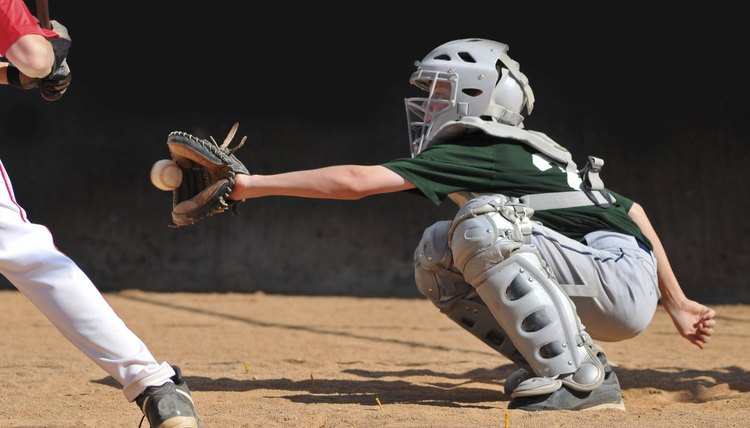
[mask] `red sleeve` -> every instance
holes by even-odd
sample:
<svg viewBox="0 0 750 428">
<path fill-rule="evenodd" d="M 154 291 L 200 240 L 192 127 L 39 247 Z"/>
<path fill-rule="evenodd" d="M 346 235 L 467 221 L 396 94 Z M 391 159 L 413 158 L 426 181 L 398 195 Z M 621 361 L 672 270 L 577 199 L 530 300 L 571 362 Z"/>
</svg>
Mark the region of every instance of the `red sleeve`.
<svg viewBox="0 0 750 428">
<path fill-rule="evenodd" d="M 17 41 L 21 36 L 29 34 L 37 34 L 49 38 L 54 38 L 58 37 L 57 33 L 51 30 L 41 28 L 38 24 L 35 18 L 30 12 L 23 0 L 0 0 L 0 55 L 4 56 L 11 45 Z"/>
</svg>

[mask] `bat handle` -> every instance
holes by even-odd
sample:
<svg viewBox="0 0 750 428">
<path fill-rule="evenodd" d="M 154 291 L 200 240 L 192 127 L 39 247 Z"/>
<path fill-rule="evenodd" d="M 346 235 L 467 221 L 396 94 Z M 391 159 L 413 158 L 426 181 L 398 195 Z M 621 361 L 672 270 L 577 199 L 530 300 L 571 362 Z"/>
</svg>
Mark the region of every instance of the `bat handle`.
<svg viewBox="0 0 750 428">
<path fill-rule="evenodd" d="M 37 17 L 42 28 L 51 29 L 52 27 L 50 23 L 50 18 L 49 11 L 48 0 L 36 0 L 36 9 Z"/>
</svg>

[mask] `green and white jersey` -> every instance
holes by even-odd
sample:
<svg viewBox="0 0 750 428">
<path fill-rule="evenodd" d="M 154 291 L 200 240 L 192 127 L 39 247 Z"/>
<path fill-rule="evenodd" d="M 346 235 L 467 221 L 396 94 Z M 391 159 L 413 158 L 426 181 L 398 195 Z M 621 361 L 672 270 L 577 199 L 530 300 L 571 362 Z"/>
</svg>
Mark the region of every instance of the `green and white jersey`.
<svg viewBox="0 0 750 428">
<path fill-rule="evenodd" d="M 439 206 L 452 193 L 462 191 L 482 193 L 499 193 L 513 198 L 533 194 L 579 190 L 570 184 L 564 165 L 560 165 L 542 155 L 530 146 L 515 140 L 491 136 L 481 133 L 472 133 L 431 146 L 413 158 L 401 158 L 387 162 L 382 165 L 405 178 L 417 186 L 411 192 L 423 195 Z M 651 247 L 650 243 L 627 213 L 633 204 L 632 200 L 608 190 L 616 199 L 616 203 L 608 209 L 593 205 L 581 207 L 536 211 L 533 219 L 562 234 L 579 241 L 588 233 L 597 230 L 612 230 L 634 236 Z"/>
</svg>

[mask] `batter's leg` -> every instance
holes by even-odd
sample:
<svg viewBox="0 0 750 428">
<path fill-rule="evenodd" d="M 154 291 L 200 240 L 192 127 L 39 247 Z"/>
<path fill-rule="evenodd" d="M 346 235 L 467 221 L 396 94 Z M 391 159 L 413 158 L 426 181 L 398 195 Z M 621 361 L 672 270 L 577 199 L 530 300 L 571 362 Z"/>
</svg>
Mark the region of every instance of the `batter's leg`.
<svg viewBox="0 0 750 428">
<path fill-rule="evenodd" d="M 105 300 L 91 281 L 73 261 L 55 247 L 52 236 L 47 228 L 30 222 L 21 206 L 16 202 L 8 175 L 0 163 L 0 186 L 0 272 L 45 315 L 58 330 L 75 346 L 121 384 L 126 398 L 131 402 L 150 385 L 159 385 L 169 381 L 176 374 L 167 362 L 158 363 L 144 344 L 124 323 Z"/>
</svg>

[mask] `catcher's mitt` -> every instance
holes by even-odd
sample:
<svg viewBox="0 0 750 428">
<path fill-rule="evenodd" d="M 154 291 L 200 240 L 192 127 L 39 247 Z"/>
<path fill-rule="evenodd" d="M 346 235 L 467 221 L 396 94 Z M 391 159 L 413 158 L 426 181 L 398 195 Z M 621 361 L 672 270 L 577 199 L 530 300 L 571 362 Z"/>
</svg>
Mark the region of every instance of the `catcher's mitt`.
<svg viewBox="0 0 750 428">
<path fill-rule="evenodd" d="M 227 148 L 236 133 L 239 124 L 235 123 L 221 146 L 211 137 L 211 141 L 199 138 L 185 132 L 175 131 L 168 134 L 167 145 L 172 157 L 182 170 L 182 180 L 179 186 L 172 191 L 173 195 L 172 215 L 173 227 L 192 225 L 206 218 L 223 212 L 230 208 L 237 214 L 239 201 L 230 200 L 229 195 L 233 188 L 235 175 L 239 173 L 249 174 L 248 169 L 232 154 L 244 144 L 247 137 L 243 137 L 239 144 L 231 149 Z"/>
</svg>

